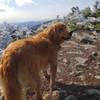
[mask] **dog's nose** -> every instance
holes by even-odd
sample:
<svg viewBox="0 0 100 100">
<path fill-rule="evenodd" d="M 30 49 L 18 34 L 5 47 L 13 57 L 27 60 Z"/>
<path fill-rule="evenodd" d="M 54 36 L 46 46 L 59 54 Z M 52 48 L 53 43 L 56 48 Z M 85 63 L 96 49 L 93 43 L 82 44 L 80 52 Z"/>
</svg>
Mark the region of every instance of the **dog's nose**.
<svg viewBox="0 0 100 100">
<path fill-rule="evenodd" d="M 71 37 L 74 31 L 70 31 L 69 34 Z"/>
<path fill-rule="evenodd" d="M 67 40 L 71 39 L 73 32 L 74 31 L 70 31 L 67 36 L 68 37 L 63 37 L 64 40 Z"/>
</svg>

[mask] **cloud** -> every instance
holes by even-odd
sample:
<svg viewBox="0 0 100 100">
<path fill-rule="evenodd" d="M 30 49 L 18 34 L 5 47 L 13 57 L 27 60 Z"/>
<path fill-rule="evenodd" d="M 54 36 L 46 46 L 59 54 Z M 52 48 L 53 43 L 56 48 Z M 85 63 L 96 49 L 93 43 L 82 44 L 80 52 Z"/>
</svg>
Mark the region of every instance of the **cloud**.
<svg viewBox="0 0 100 100">
<path fill-rule="evenodd" d="M 9 7 L 9 2 L 10 4 L 11 0 L 0 0 L 0 12 L 6 12 L 11 11 L 15 8 L 10 6 Z"/>
<path fill-rule="evenodd" d="M 0 9 L 0 12 L 6 12 L 6 10 L 4 9 Z"/>
<path fill-rule="evenodd" d="M 35 1 L 31 0 L 15 0 L 16 4 L 19 6 L 29 5 L 32 4 L 37 5 L 37 3 Z"/>
<path fill-rule="evenodd" d="M 4 4 L 8 4 L 12 1 L 10 0 L 0 0 L 0 3 Z"/>
</svg>

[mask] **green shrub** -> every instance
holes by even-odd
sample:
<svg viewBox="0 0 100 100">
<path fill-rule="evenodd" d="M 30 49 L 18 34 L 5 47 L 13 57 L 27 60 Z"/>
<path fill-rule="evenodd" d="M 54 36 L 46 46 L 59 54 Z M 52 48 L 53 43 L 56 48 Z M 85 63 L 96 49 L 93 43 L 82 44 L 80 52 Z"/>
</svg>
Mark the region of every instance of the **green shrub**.
<svg viewBox="0 0 100 100">
<path fill-rule="evenodd" d="M 100 30 L 100 24 L 99 23 L 95 25 L 94 24 L 94 28 L 98 30 Z"/>
</svg>

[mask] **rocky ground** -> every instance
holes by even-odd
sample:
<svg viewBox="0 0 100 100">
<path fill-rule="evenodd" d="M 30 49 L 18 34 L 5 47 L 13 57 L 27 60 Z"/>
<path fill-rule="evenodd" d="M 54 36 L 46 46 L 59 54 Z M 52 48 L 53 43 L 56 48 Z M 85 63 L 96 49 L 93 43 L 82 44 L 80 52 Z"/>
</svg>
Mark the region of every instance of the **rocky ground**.
<svg viewBox="0 0 100 100">
<path fill-rule="evenodd" d="M 52 98 L 51 100 L 100 100 L 100 33 L 93 32 L 87 31 L 78 31 L 74 33 L 72 39 L 69 41 L 65 41 L 62 45 L 62 47 L 58 55 L 58 66 L 56 82 L 57 89 L 53 91 Z M 48 90 L 48 83 L 44 77 L 42 77 L 43 82 L 42 89 L 45 100 L 50 100 L 50 94 Z M 34 93 L 29 90 L 27 93 L 27 100 L 35 100 L 31 98 L 35 97 L 34 96 Z"/>
<path fill-rule="evenodd" d="M 87 31 L 79 31 L 74 33 L 72 39 L 69 41 L 65 41 L 62 45 L 62 47 L 58 55 L 58 64 L 57 77 L 56 81 L 57 89 L 53 91 L 52 98 L 51 100 L 100 100 L 100 33 L 93 32 Z M 48 91 L 48 85 L 47 81 L 43 78 L 43 84 L 42 89 L 44 96 L 45 100 L 49 100 L 50 98 L 50 94 Z M 32 100 L 31 96 L 28 95 L 28 100 Z"/>
</svg>

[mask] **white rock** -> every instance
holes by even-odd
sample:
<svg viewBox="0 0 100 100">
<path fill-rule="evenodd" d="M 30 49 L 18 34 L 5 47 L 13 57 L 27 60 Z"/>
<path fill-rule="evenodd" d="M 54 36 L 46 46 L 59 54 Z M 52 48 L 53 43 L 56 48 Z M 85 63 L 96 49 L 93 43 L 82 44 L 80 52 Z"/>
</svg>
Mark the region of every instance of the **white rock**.
<svg viewBox="0 0 100 100">
<path fill-rule="evenodd" d="M 65 57 L 63 60 L 64 63 L 67 63 L 67 59 Z"/>
<path fill-rule="evenodd" d="M 84 64 L 85 63 L 87 59 L 80 57 L 75 58 L 75 60 L 80 64 Z"/>
<path fill-rule="evenodd" d="M 100 80 L 100 75 L 96 75 L 95 78 L 99 80 Z"/>
</svg>

